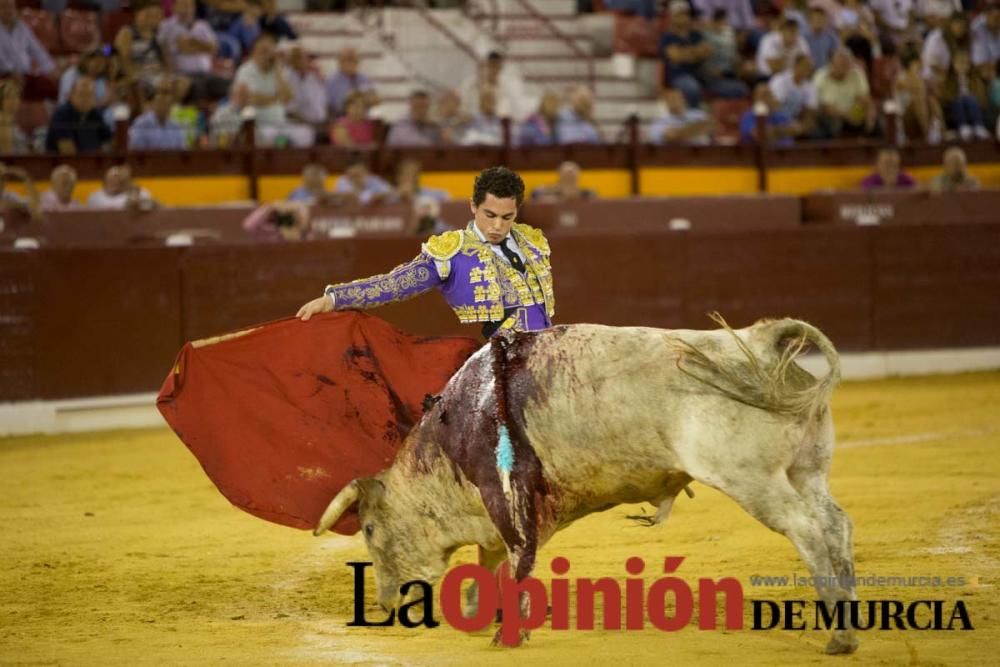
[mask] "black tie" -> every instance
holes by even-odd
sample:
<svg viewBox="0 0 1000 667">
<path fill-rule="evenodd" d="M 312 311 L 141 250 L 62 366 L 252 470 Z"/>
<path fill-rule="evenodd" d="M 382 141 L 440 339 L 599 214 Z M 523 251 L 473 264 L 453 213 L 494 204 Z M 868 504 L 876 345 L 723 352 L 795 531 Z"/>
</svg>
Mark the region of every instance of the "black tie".
<svg viewBox="0 0 1000 667">
<path fill-rule="evenodd" d="M 500 245 L 501 250 L 512 266 L 516 270 L 520 273 L 525 273 L 525 266 L 520 256 L 512 249 L 508 245 L 509 237 L 504 239 Z"/>
</svg>

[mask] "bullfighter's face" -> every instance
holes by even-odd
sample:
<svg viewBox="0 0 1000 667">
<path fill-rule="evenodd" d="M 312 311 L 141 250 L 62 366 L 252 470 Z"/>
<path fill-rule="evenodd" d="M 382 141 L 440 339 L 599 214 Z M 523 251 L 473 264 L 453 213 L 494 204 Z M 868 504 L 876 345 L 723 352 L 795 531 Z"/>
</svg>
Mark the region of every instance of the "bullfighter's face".
<svg viewBox="0 0 1000 667">
<path fill-rule="evenodd" d="M 513 198 L 499 198 L 488 192 L 483 202 L 478 206 L 471 202 L 471 210 L 474 216 L 475 225 L 487 240 L 493 244 L 499 244 L 509 235 L 511 228 L 515 221 L 517 212 L 517 201 Z"/>
<path fill-rule="evenodd" d="M 361 488 L 358 512 L 364 538 L 374 566 L 378 602 L 385 610 L 398 608 L 404 601 L 400 593 L 400 586 L 410 581 L 419 580 L 434 584 L 441 578 L 446 570 L 450 553 L 441 547 L 436 523 L 421 515 L 420 504 L 414 504 L 412 498 L 394 498 L 397 494 L 376 477 L 358 481 Z"/>
</svg>

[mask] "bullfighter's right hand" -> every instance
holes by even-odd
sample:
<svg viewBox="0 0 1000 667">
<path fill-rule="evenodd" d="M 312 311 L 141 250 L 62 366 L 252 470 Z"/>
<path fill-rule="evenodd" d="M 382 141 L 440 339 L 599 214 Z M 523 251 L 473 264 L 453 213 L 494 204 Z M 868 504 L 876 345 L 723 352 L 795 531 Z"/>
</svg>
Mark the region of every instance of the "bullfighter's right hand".
<svg viewBox="0 0 1000 667">
<path fill-rule="evenodd" d="M 303 321 L 308 321 L 313 315 L 326 312 L 330 312 L 333 308 L 333 304 L 331 298 L 327 294 L 305 303 L 299 310 L 296 316 Z"/>
</svg>

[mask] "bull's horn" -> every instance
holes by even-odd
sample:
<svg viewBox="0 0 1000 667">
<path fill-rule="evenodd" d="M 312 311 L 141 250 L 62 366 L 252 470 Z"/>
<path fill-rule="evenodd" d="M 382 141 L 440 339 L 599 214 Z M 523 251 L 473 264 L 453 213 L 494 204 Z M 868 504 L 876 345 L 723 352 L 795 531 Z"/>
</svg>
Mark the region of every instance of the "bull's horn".
<svg viewBox="0 0 1000 667">
<path fill-rule="evenodd" d="M 359 486 L 356 480 L 352 480 L 349 484 L 340 491 L 331 501 L 321 517 L 316 527 L 313 532 L 315 536 L 319 536 L 331 527 L 353 503 L 357 501 L 359 493 Z"/>
</svg>

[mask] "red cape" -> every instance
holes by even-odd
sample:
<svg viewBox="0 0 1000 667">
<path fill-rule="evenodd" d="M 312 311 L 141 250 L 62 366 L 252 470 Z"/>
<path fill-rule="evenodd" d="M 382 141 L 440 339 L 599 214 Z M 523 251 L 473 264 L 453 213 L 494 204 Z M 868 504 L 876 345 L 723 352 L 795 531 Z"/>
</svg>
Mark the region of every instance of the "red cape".
<svg viewBox="0 0 1000 667">
<path fill-rule="evenodd" d="M 481 343 L 471 339 L 418 337 L 405 334 L 378 318 L 358 312 L 339 312 L 317 316 L 307 323 L 291 317 L 230 335 L 185 344 L 156 399 L 160 412 L 179 438 L 187 445 L 221 493 L 236 506 L 260 518 L 293 527 L 311 530 L 334 495 L 356 477 L 370 476 L 390 466 L 409 429 L 421 418 L 423 398 L 440 392 L 450 378 Z M 357 515 L 352 509 L 333 528 L 348 535 L 358 531 Z"/>
</svg>

